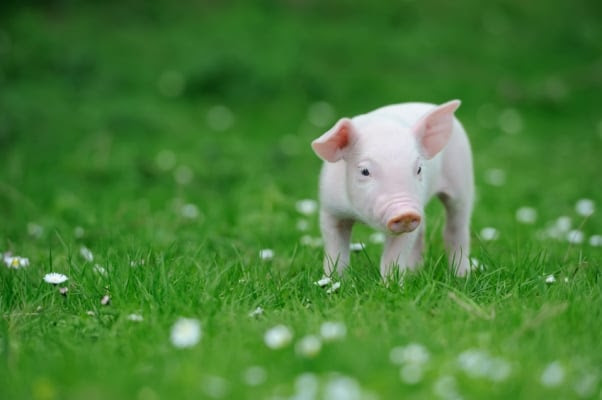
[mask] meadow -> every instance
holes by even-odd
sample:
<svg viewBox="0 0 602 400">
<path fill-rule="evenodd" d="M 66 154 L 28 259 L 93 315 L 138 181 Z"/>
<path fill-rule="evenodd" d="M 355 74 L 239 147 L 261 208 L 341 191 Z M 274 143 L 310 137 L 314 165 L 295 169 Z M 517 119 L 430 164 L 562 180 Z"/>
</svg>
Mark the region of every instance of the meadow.
<svg viewBox="0 0 602 400">
<path fill-rule="evenodd" d="M 602 217 L 602 10 L 596 1 L 384 1 L 148 2 L 3 1 L 0 16 L 0 254 L 0 399 L 400 399 L 585 399 L 602 398 Z M 441 235 L 444 211 L 435 201 L 427 207 L 427 249 L 423 268 L 385 286 L 379 277 L 380 237 L 364 226 L 354 231 L 355 250 L 348 273 L 321 288 L 322 254 L 315 203 L 320 162 L 308 145 L 341 117 L 356 115 L 387 104 L 409 101 L 440 103 L 458 97 L 463 103 L 457 114 L 469 134 L 474 155 L 477 200 L 472 221 L 473 274 L 464 280 L 449 273 Z M 44 281 L 54 271 L 69 280 Z"/>
</svg>

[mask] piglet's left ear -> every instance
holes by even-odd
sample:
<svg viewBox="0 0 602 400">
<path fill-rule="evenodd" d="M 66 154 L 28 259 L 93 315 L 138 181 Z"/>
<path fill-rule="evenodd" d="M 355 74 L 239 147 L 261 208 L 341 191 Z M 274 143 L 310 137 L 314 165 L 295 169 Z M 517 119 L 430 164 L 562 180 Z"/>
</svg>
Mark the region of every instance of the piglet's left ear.
<svg viewBox="0 0 602 400">
<path fill-rule="evenodd" d="M 452 133 L 454 112 L 462 103 L 458 100 L 453 100 L 436 107 L 430 111 L 419 120 L 414 127 L 413 130 L 420 145 L 422 153 L 426 159 L 431 159 L 440 152 L 447 143 Z"/>
</svg>

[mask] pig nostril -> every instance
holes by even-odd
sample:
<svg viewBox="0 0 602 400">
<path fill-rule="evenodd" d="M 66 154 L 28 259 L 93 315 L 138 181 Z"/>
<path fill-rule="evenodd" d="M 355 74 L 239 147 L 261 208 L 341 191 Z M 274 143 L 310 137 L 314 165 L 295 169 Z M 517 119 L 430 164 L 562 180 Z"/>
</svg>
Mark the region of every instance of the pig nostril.
<svg viewBox="0 0 602 400">
<path fill-rule="evenodd" d="M 395 233 L 410 232 L 416 229 L 421 221 L 421 217 L 417 214 L 411 213 L 407 213 L 409 214 L 404 214 L 391 218 L 387 224 L 389 230 Z"/>
</svg>

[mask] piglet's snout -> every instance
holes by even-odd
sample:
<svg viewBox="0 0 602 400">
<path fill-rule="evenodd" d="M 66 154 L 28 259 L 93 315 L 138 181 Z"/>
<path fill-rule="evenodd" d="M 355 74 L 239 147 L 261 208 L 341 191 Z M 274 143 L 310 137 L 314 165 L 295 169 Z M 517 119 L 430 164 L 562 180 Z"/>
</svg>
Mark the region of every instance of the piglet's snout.
<svg viewBox="0 0 602 400">
<path fill-rule="evenodd" d="M 421 221 L 421 217 L 418 213 L 414 212 L 407 212 L 400 214 L 393 217 L 387 222 L 387 227 L 391 233 L 395 234 L 399 234 L 414 231 L 419 225 Z"/>
</svg>

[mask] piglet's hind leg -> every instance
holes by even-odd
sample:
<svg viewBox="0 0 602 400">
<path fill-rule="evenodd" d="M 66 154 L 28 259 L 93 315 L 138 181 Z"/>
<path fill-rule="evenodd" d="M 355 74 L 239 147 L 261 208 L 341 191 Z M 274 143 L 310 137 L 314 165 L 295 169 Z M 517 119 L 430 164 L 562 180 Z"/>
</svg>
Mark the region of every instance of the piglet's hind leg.
<svg viewBox="0 0 602 400">
<path fill-rule="evenodd" d="M 471 203 L 470 199 L 455 199 L 445 195 L 441 195 L 440 197 L 446 209 L 446 225 L 444 229 L 444 239 L 448 253 L 449 265 L 453 269 L 457 276 L 466 276 L 470 271 L 469 250 L 470 252 L 470 231 Z"/>
</svg>

